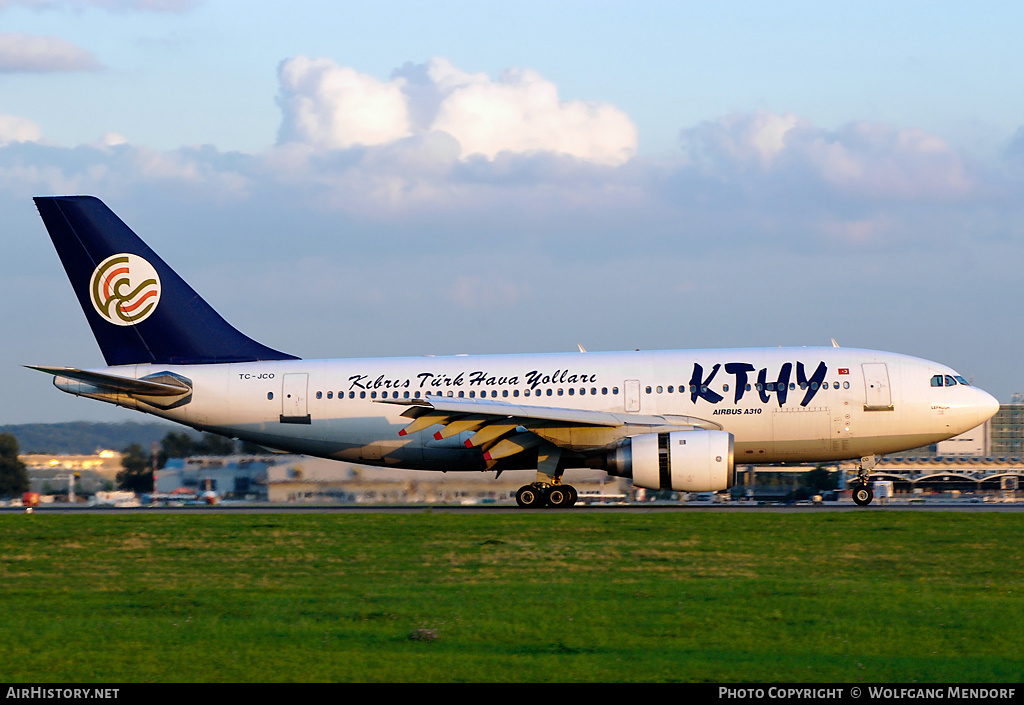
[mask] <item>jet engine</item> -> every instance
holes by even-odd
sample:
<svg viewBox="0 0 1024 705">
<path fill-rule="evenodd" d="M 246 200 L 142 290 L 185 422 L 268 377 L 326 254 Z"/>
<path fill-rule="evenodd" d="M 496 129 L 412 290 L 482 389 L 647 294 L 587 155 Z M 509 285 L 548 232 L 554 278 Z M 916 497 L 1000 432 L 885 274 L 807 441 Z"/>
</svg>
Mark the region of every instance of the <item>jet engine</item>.
<svg viewBox="0 0 1024 705">
<path fill-rule="evenodd" d="M 634 485 L 649 489 L 660 489 L 693 492 L 716 491 L 731 488 L 735 483 L 733 435 L 724 431 L 702 430 L 641 434 L 626 439 L 607 453 L 607 471 L 612 475 L 632 479 Z"/>
</svg>

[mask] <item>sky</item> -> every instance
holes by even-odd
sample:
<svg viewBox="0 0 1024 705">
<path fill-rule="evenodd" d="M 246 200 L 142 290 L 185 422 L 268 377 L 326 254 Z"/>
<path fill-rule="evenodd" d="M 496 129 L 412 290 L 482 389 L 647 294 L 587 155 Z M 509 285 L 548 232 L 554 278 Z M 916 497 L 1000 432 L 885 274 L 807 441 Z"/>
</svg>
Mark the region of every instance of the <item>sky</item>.
<svg viewBox="0 0 1024 705">
<path fill-rule="evenodd" d="M 1024 255 L 1024 53 L 1018 49 L 1024 5 L 1013 2 L 775 2 L 414 0 L 253 2 L 204 0 L 0 0 L 0 293 L 5 301 L 0 349 L 0 423 L 145 420 L 142 415 L 60 393 L 28 364 L 97 367 L 104 363 L 31 200 L 33 195 L 92 194 L 106 202 L 233 325 L 268 346 L 307 358 L 652 349 L 839 345 L 904 353 L 948 364 L 1004 402 L 1024 389 L 1022 291 Z"/>
</svg>

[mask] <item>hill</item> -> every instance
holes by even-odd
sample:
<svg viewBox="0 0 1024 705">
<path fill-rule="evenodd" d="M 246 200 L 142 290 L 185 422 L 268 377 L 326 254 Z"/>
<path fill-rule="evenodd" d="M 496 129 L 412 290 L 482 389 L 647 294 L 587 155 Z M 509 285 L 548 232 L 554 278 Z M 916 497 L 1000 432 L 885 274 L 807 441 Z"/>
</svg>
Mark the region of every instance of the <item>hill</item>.
<svg viewBox="0 0 1024 705">
<path fill-rule="evenodd" d="M 158 443 L 170 432 L 185 432 L 199 439 L 199 434 L 180 426 L 164 423 L 136 423 L 132 422 L 116 423 L 71 422 L 55 424 L 25 424 L 0 426 L 0 433 L 10 433 L 18 439 L 20 453 L 75 454 L 91 454 L 101 449 L 121 450 L 133 443 L 137 443 L 148 452 L 153 443 Z"/>
</svg>

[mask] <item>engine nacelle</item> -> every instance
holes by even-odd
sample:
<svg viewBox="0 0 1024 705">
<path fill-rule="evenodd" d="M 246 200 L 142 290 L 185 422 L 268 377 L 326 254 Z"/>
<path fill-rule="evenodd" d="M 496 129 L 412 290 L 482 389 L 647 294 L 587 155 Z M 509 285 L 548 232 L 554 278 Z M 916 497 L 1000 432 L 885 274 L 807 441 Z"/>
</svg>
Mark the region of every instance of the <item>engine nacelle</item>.
<svg viewBox="0 0 1024 705">
<path fill-rule="evenodd" d="M 696 492 L 718 491 L 730 488 L 735 484 L 733 435 L 724 431 L 704 430 L 643 434 L 630 437 L 608 453 L 607 464 L 609 474 L 632 479 L 634 485 L 648 489 Z"/>
</svg>

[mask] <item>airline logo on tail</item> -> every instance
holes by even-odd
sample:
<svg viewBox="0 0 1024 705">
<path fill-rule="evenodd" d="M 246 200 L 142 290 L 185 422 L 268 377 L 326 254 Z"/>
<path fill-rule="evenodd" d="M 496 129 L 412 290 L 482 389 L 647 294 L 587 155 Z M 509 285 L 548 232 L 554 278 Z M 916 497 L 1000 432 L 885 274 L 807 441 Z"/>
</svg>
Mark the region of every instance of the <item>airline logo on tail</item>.
<svg viewBox="0 0 1024 705">
<path fill-rule="evenodd" d="M 147 260 L 136 255 L 125 253 L 119 253 L 107 258 L 96 267 L 90 281 L 90 296 L 96 311 L 106 320 L 114 325 L 123 326 L 135 325 L 145 320 L 155 311 L 160 298 L 160 281 L 157 272 Z"/>
</svg>

